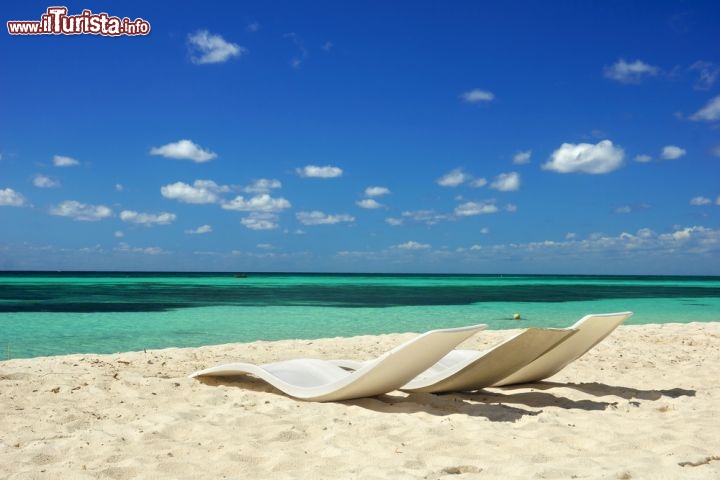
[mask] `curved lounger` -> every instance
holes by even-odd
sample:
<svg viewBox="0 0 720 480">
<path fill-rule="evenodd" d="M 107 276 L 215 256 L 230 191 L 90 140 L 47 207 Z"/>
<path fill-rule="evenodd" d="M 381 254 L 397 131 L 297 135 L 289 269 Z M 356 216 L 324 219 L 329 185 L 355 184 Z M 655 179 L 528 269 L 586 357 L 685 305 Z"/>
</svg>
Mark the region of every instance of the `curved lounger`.
<svg viewBox="0 0 720 480">
<path fill-rule="evenodd" d="M 335 401 L 380 395 L 397 389 L 425 370 L 429 368 L 461 342 L 480 330 L 485 329 L 486 325 L 473 326 L 429 331 L 387 352 L 376 359 L 368 362 L 355 371 L 348 371 L 330 362 L 316 359 L 296 359 L 260 365 L 245 363 L 235 363 L 217 366 L 193 373 L 189 377 L 212 376 L 233 376 L 251 374 L 265 381 L 288 395 L 302 400 L 321 401 Z"/>
<path fill-rule="evenodd" d="M 574 329 L 552 329 L 530 328 L 485 351 L 469 350 L 452 350 L 434 365 L 400 388 L 407 392 L 418 392 L 437 393 L 453 391 L 467 391 L 481 389 L 492 385 L 530 363 L 549 350 L 563 342 L 576 333 Z M 359 362 L 348 360 L 334 360 L 333 363 L 344 368 L 353 369 L 361 368 L 367 362 Z"/>
<path fill-rule="evenodd" d="M 588 315 L 584 317 L 569 328 L 577 330 L 576 334 L 545 353 L 533 361 L 512 374 L 496 382 L 492 386 L 502 386 L 516 384 L 537 382 L 556 374 L 569 364 L 579 358 L 605 338 L 628 318 L 632 316 L 633 312 L 621 312 L 619 313 Z"/>
</svg>

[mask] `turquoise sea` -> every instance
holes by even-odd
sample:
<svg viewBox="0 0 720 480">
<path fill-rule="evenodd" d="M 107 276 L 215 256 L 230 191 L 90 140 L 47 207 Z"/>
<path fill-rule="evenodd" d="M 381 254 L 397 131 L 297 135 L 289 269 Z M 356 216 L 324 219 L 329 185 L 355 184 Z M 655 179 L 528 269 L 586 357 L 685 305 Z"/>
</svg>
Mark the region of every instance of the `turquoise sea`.
<svg viewBox="0 0 720 480">
<path fill-rule="evenodd" d="M 492 330 L 535 326 L 566 327 L 588 313 L 604 313 L 630 310 L 636 312 L 628 324 L 720 321 L 720 277 L 473 275 L 404 275 L 251 273 L 241 277 L 231 273 L 19 272 L 0 272 L 0 360 L 73 353 L 100 353 L 295 338 L 314 338 L 427 330 L 486 322 Z M 516 312 L 522 316 L 520 320 L 511 319 Z"/>
</svg>

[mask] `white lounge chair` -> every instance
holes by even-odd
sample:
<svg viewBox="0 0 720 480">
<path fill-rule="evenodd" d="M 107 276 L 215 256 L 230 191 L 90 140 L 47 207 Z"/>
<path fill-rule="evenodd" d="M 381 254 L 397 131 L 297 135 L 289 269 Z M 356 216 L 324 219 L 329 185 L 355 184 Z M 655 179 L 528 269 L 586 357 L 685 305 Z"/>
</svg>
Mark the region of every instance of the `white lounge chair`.
<svg viewBox="0 0 720 480">
<path fill-rule="evenodd" d="M 425 370 L 429 368 L 460 343 L 475 333 L 486 328 L 486 324 L 473 326 L 429 331 L 387 352 L 376 359 L 368 362 L 355 371 L 348 371 L 328 361 L 313 359 L 296 359 L 260 365 L 245 363 L 234 363 L 213 367 L 193 373 L 189 377 L 214 376 L 233 376 L 251 374 L 265 381 L 288 395 L 299 399 L 315 401 L 335 401 L 380 395 L 397 389 Z"/>
<path fill-rule="evenodd" d="M 452 350 L 434 365 L 400 388 L 402 391 L 413 392 L 439 393 L 453 391 L 465 391 L 481 389 L 492 385 L 530 363 L 549 350 L 563 342 L 576 333 L 574 329 L 554 329 L 530 328 L 485 351 L 471 350 Z M 363 367 L 367 362 L 347 360 L 333 360 L 332 363 L 347 369 L 355 370 Z"/>
<path fill-rule="evenodd" d="M 530 363 L 504 378 L 496 382 L 491 386 L 503 386 L 515 384 L 537 382 L 556 374 L 569 364 L 576 360 L 605 338 L 634 313 L 630 312 L 621 312 L 619 313 L 588 315 L 579 320 L 570 328 L 578 331 L 573 336 L 549 350 Z"/>
</svg>

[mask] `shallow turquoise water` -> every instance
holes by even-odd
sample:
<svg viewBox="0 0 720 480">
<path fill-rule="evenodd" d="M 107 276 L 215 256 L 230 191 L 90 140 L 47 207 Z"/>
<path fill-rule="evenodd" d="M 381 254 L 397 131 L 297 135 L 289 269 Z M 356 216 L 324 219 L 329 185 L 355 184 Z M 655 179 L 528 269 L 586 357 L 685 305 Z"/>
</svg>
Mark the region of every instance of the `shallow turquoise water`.
<svg viewBox="0 0 720 480">
<path fill-rule="evenodd" d="M 635 313 L 628 324 L 720 321 L 720 277 L 631 277 L 493 276 L 303 275 L 255 274 L 236 279 L 230 274 L 129 274 L 88 273 L 84 274 L 0 273 L 0 359 L 76 353 L 97 353 L 203 345 L 245 341 L 327 337 L 428 330 L 434 328 L 487 323 L 492 330 L 536 326 L 566 327 L 586 314 L 631 310 Z M 522 320 L 512 320 L 513 313 L 521 313 Z"/>
</svg>

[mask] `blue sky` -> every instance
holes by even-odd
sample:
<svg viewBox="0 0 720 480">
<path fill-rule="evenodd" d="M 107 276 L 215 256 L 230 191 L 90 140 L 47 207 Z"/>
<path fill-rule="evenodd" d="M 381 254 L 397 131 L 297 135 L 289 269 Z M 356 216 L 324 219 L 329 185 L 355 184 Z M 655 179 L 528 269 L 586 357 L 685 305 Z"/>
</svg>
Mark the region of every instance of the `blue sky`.
<svg viewBox="0 0 720 480">
<path fill-rule="evenodd" d="M 97 2 L 64 2 L 70 16 L 86 10 L 150 22 L 151 32 L 144 36 L 58 35 L 0 35 L 0 269 L 410 272 L 642 274 L 720 274 L 720 3 L 707 1 L 607 2 Z M 39 20 L 52 4 L 29 1 L 2 5 L 3 21 Z"/>
</svg>

